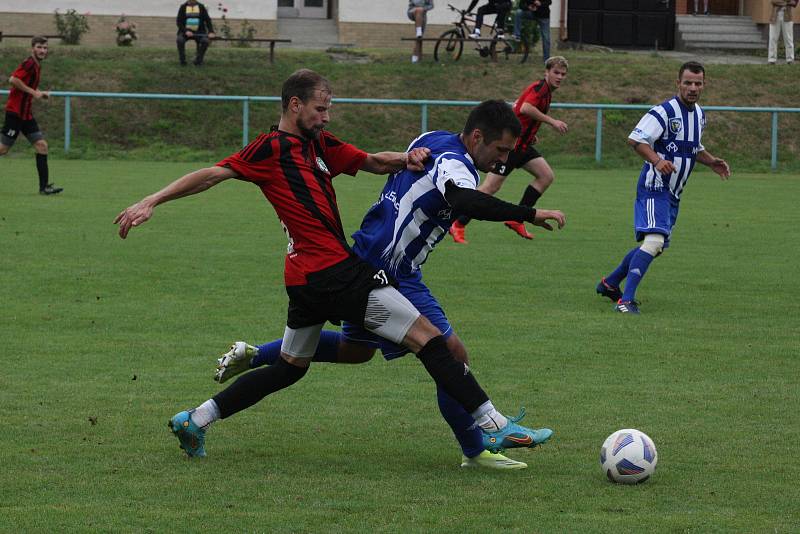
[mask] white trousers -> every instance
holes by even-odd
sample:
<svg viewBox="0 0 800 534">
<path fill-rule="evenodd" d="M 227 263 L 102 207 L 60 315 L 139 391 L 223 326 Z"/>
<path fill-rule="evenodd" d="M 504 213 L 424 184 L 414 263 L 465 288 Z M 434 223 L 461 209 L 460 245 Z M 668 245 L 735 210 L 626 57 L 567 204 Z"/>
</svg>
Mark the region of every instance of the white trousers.
<svg viewBox="0 0 800 534">
<path fill-rule="evenodd" d="M 773 63 L 777 61 L 777 53 L 778 41 L 781 33 L 783 33 L 784 44 L 787 63 L 788 62 L 794 61 L 794 46 L 793 25 L 793 21 L 784 21 L 784 10 L 782 7 L 777 14 L 777 22 L 769 24 L 768 62 Z"/>
</svg>

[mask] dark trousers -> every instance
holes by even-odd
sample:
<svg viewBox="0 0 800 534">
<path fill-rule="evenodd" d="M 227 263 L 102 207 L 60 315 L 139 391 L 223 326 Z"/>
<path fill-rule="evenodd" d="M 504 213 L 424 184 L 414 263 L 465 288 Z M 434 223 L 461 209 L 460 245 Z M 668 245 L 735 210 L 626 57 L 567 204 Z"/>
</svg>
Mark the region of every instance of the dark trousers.
<svg viewBox="0 0 800 534">
<path fill-rule="evenodd" d="M 209 40 L 207 34 L 195 34 L 191 37 L 186 37 L 185 34 L 177 34 L 176 41 L 181 65 L 186 63 L 185 46 L 187 40 L 195 40 L 197 49 L 194 63 L 197 65 L 202 64 L 205 53 L 209 45 Z"/>
<path fill-rule="evenodd" d="M 488 14 L 496 14 L 497 27 L 498 33 L 503 33 L 507 16 L 511 8 L 511 2 L 498 2 L 496 3 L 490 3 L 482 6 L 477 10 L 476 17 L 476 28 L 480 29 L 483 23 L 484 16 Z"/>
</svg>

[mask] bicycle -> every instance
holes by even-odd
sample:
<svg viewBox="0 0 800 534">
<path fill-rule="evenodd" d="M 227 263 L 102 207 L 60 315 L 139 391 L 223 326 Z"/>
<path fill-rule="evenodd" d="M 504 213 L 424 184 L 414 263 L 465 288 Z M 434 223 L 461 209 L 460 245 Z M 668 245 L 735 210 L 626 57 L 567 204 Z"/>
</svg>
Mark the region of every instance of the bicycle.
<svg viewBox="0 0 800 534">
<path fill-rule="evenodd" d="M 527 60 L 530 49 L 530 44 L 527 40 L 510 37 L 499 37 L 496 30 L 497 19 L 490 29 L 490 39 L 473 39 L 468 37 L 471 33 L 467 23 L 475 24 L 474 14 L 457 8 L 448 3 L 449 10 L 459 13 L 460 18 L 458 22 L 453 22 L 455 28 L 445 31 L 437 40 L 434 49 L 434 60 L 445 62 L 454 62 L 459 60 L 462 54 L 465 40 L 472 42 L 481 57 L 490 57 L 496 62 L 498 52 L 504 55 L 507 61 L 511 55 L 520 55 L 519 63 L 523 63 Z"/>
</svg>

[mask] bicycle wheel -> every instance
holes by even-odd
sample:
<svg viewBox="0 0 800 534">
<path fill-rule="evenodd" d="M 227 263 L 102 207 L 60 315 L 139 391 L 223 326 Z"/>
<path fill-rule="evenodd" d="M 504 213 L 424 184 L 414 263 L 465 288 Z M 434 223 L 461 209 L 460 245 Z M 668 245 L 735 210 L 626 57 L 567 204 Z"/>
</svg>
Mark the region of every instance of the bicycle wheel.
<svg viewBox="0 0 800 534">
<path fill-rule="evenodd" d="M 452 29 L 443 33 L 436 42 L 434 50 L 434 57 L 435 61 L 450 62 L 454 62 L 459 60 L 463 51 L 463 37 L 460 31 L 456 29 Z"/>
</svg>

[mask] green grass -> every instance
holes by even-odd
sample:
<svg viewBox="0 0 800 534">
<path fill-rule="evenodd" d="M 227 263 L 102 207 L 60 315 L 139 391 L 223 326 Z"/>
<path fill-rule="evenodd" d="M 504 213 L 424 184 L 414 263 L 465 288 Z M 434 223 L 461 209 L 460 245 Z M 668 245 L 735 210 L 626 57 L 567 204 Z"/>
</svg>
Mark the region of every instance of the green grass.
<svg viewBox="0 0 800 534">
<path fill-rule="evenodd" d="M 360 366 L 317 365 L 301 383 L 212 428 L 206 460 L 187 461 L 164 425 L 174 412 L 203 401 L 219 389 L 211 379 L 214 359 L 232 340 L 266 341 L 282 335 L 286 302 L 281 277 L 285 239 L 273 213 L 252 185 L 234 182 L 158 208 L 152 220 L 120 241 L 111 222 L 119 210 L 200 164 L 54 161 L 51 174 L 66 193 L 52 199 L 38 196 L 32 161 L 4 160 L 0 192 L 0 338 L 2 342 L 0 465 L 0 531 L 409 532 L 629 532 L 798 532 L 800 522 L 797 506 L 800 350 L 800 297 L 796 277 L 798 180 L 790 176 L 736 173 L 727 184 L 708 172 L 696 172 L 689 184 L 671 249 L 654 263 L 640 289 L 642 317 L 619 316 L 594 291 L 594 284 L 632 246 L 631 207 L 637 166 L 591 171 L 557 170 L 557 181 L 540 203 L 567 212 L 568 227 L 526 243 L 498 224 L 475 222 L 468 229 L 469 246 L 443 242 L 425 267 L 427 281 L 470 351 L 473 370 L 499 407 L 509 413 L 526 404 L 529 423 L 554 427 L 555 439 L 540 450 L 511 452 L 531 468 L 510 474 L 459 470 L 459 450 L 436 409 L 433 385 L 413 356 L 389 363 L 378 359 Z M 640 487 L 610 485 L 598 467 L 599 448 L 608 433 L 623 427 L 639 427 L 654 439 L 661 457 L 655 477 Z M 345 226 L 353 231 L 384 182 L 380 176 L 336 179 Z M 500 195 L 516 201 L 527 180 L 516 175 Z"/>
<path fill-rule="evenodd" d="M 425 62 L 412 68 L 408 50 L 368 50 L 369 63 L 339 62 L 326 53 L 277 49 L 275 65 L 267 64 L 265 49 L 212 48 L 202 69 L 178 67 L 175 49 L 55 47 L 43 67 L 42 88 L 55 90 L 234 95 L 279 95 L 283 80 L 298 67 L 313 68 L 331 79 L 337 97 L 461 100 L 516 99 L 526 85 L 543 74 L 540 64 L 490 63 L 468 49 L 459 63 L 447 65 L 432 62 L 430 48 Z M 72 159 L 129 159 L 191 162 L 222 157 L 241 142 L 241 103 L 225 103 L 91 99 L 73 99 Z M 562 52 L 570 59 L 570 75 L 554 97 L 554 102 L 591 103 L 654 104 L 674 94 L 679 60 L 646 54 L 566 51 Z M 795 69 L 762 65 L 708 65 L 708 84 L 701 102 L 707 105 L 797 107 Z M 367 150 L 401 149 L 420 132 L 420 109 L 415 106 L 375 106 L 336 104 L 330 130 Z M 771 115 L 764 113 L 709 113 L 709 126 L 703 141 L 711 152 L 724 154 L 736 168 L 769 172 Z M 553 115 L 569 123 L 570 134 L 560 137 L 550 128 L 542 127 L 540 148 L 550 161 L 561 166 L 598 168 L 594 161 L 595 110 L 553 110 Z M 605 114 L 602 169 L 636 164 L 637 158 L 624 142 L 643 111 L 611 111 Z M 779 169 L 800 172 L 800 113 L 783 113 L 779 119 Z M 55 99 L 49 104 L 37 104 L 35 114 L 51 143 L 54 156 L 63 157 L 63 99 Z M 467 110 L 455 107 L 430 107 L 428 128 L 458 130 L 463 126 Z M 251 136 L 277 122 L 280 106 L 270 103 L 251 104 Z M 0 80 L 5 79 L 27 54 L 27 48 L 0 46 Z M 11 155 L 23 158 L 29 150 L 23 140 Z"/>
</svg>

